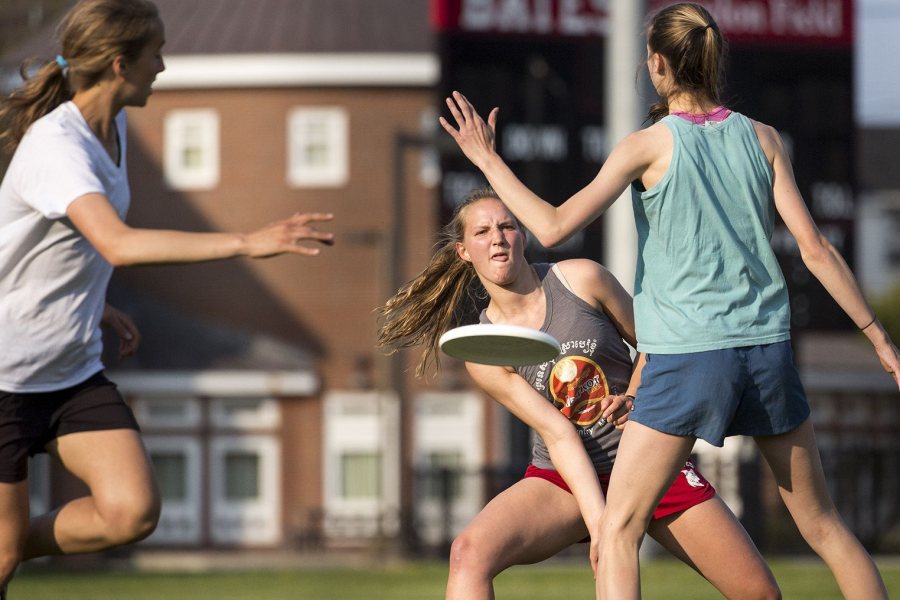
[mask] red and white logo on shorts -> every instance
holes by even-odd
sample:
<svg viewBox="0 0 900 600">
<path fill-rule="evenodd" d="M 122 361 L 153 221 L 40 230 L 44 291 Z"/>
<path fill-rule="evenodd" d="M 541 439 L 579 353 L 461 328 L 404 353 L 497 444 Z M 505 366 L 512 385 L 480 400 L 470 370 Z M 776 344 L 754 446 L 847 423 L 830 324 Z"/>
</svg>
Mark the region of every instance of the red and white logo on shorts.
<svg viewBox="0 0 900 600">
<path fill-rule="evenodd" d="M 605 374 L 598 364 L 589 358 L 581 356 L 569 356 L 560 360 L 552 369 L 549 380 L 549 386 L 555 406 L 573 423 L 581 427 L 590 427 L 598 421 L 601 415 L 599 401 L 609 393 Z"/>
<path fill-rule="evenodd" d="M 695 470 L 694 464 L 690 461 L 685 462 L 685 468 L 680 471 L 685 477 L 688 484 L 693 487 L 704 487 L 705 483 L 701 479 L 699 475 Z"/>
</svg>

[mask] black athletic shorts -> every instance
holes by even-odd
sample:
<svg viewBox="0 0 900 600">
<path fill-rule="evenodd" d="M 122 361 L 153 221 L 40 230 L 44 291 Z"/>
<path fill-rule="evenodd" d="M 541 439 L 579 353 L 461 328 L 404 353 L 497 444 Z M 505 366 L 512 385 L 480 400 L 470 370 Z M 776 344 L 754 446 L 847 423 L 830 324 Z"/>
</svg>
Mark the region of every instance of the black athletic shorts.
<svg viewBox="0 0 900 600">
<path fill-rule="evenodd" d="M 118 391 L 116 386 L 100 372 L 72 387 L 50 392 L 28 393 L 0 392 L 0 482 L 15 483 L 27 479 L 28 457 L 46 451 L 45 447 L 50 441 L 70 433 L 119 429 L 140 430 L 133 413 Z"/>
</svg>

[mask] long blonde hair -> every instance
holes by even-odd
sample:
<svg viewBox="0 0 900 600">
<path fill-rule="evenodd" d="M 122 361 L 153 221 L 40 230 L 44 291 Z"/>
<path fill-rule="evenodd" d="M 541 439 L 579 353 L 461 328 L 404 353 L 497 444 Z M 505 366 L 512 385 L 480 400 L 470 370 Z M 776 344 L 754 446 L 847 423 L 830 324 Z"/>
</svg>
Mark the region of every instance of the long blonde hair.
<svg viewBox="0 0 900 600">
<path fill-rule="evenodd" d="M 0 102 L 0 120 L 4 125 L 0 140 L 8 152 L 13 152 L 30 125 L 72 97 L 74 93 L 90 87 L 97 83 L 117 56 L 135 59 L 150 40 L 162 27 L 157 8 L 150 0 L 81 0 L 65 16 L 55 32 L 61 50 L 60 59 L 43 63 L 32 76 L 29 71 L 37 62 L 33 60 L 26 61 L 19 70 L 25 83 Z"/>
<path fill-rule="evenodd" d="M 647 44 L 651 52 L 658 53 L 666 59 L 671 69 L 676 90 L 695 93 L 717 104 L 721 103 L 720 96 L 724 82 L 725 60 L 727 45 L 715 20 L 703 6 L 695 3 L 679 3 L 663 8 L 652 16 L 647 26 Z M 654 123 L 669 114 L 668 100 L 664 98 L 651 106 L 647 118 Z"/>
<path fill-rule="evenodd" d="M 422 346 L 422 354 L 415 373 L 420 378 L 432 362 L 439 369 L 440 363 L 438 342 L 441 335 L 453 327 L 477 320 L 477 315 L 487 296 L 472 265 L 458 256 L 456 245 L 464 239 L 466 208 L 483 199 L 500 199 L 490 187 L 473 190 L 456 208 L 452 218 L 442 230 L 433 256 L 427 267 L 416 277 L 405 285 L 378 310 L 381 325 L 378 334 L 378 345 L 393 353 L 402 348 Z"/>
</svg>

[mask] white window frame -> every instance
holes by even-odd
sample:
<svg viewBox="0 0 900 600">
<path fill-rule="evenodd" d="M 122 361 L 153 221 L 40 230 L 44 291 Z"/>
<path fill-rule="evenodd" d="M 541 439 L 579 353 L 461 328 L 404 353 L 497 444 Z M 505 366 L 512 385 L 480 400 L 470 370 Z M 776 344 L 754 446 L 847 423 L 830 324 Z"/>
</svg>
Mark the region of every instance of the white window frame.
<svg viewBox="0 0 900 600">
<path fill-rule="evenodd" d="M 185 499 L 163 498 L 160 520 L 155 532 L 142 543 L 149 545 L 170 546 L 196 546 L 202 543 L 202 518 L 203 514 L 202 487 L 203 478 L 201 461 L 202 453 L 201 441 L 193 436 L 181 435 L 177 436 L 145 435 L 143 438 L 149 454 L 159 453 L 182 454 L 186 460 L 185 488 L 187 492 Z"/>
<path fill-rule="evenodd" d="M 286 129 L 287 145 L 287 184 L 295 188 L 324 187 L 341 187 L 347 184 L 349 176 L 349 115 L 343 107 L 306 106 L 294 108 L 288 112 Z M 309 164 L 305 159 L 303 150 L 310 143 L 304 137 L 308 124 L 317 121 L 323 123 L 325 128 L 325 139 L 319 141 L 324 142 L 328 158 L 326 164 Z"/>
<path fill-rule="evenodd" d="M 207 190 L 215 188 L 219 184 L 220 172 L 220 119 L 217 111 L 213 109 L 181 109 L 168 112 L 165 117 L 164 126 L 164 175 L 166 183 L 172 190 Z M 182 161 L 182 155 L 187 143 L 185 133 L 188 126 L 200 126 L 201 163 L 197 168 L 187 168 Z"/>
<path fill-rule="evenodd" d="M 202 417 L 202 410 L 200 402 L 197 398 L 167 397 L 136 397 L 132 403 L 133 410 L 138 421 L 143 428 L 195 429 L 201 425 Z M 154 416 L 151 409 L 154 404 L 168 404 L 183 410 L 181 415 L 166 417 Z"/>
<path fill-rule="evenodd" d="M 219 429 L 275 429 L 281 425 L 281 413 L 279 401 L 271 398 L 259 398 L 248 396 L 243 397 L 223 398 L 213 399 L 210 403 L 210 419 L 213 427 Z M 236 416 L 228 413 L 227 407 L 230 403 L 257 399 L 260 403 L 258 409 L 251 414 L 244 413 Z"/>
<path fill-rule="evenodd" d="M 324 397 L 323 424 L 324 445 L 323 460 L 323 505 L 325 509 L 324 527 L 326 535 L 333 538 L 362 538 L 396 533 L 398 529 L 400 473 L 399 436 L 399 402 L 396 394 L 373 391 L 329 391 Z M 341 456 L 353 452 L 378 454 L 381 458 L 381 498 L 344 498 L 341 493 L 342 469 Z M 367 407 L 361 412 L 358 407 Z"/>
<path fill-rule="evenodd" d="M 274 435 L 249 435 L 235 436 L 219 435 L 213 437 L 210 443 L 210 493 L 211 497 L 210 534 L 214 543 L 244 546 L 269 546 L 279 544 L 283 538 L 281 508 L 281 443 Z M 225 495 L 225 455 L 232 450 L 254 453 L 260 458 L 259 496 L 254 500 L 228 500 Z"/>
<path fill-rule="evenodd" d="M 454 535 L 460 533 L 464 527 L 483 507 L 483 478 L 472 475 L 485 466 L 485 402 L 480 394 L 473 392 L 449 392 L 429 391 L 418 394 L 415 400 L 414 448 L 414 464 L 420 468 L 429 468 L 428 457 L 434 453 L 446 452 L 458 454 L 461 458 L 460 467 L 463 472 L 459 482 L 459 496 L 454 498 L 451 513 L 451 528 Z M 444 516 L 440 500 L 432 497 L 417 498 L 417 520 L 420 524 L 419 533 L 428 543 L 439 543 L 441 539 Z M 429 410 L 433 406 L 440 410 Z"/>
</svg>

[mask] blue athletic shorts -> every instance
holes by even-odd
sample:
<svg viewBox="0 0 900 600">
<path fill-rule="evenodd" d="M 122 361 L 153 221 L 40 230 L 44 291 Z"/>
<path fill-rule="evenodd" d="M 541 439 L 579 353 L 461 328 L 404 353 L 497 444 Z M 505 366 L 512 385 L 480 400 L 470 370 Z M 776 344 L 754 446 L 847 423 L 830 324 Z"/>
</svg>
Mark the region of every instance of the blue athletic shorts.
<svg viewBox="0 0 900 600">
<path fill-rule="evenodd" d="M 659 431 L 675 435 L 698 437 L 716 446 L 722 446 L 725 437 L 735 435 L 762 436 L 779 434 L 793 430 L 808 418 L 810 410 L 793 358 L 790 341 L 769 344 L 681 354 L 648 354 L 630 419 Z"/>
</svg>

